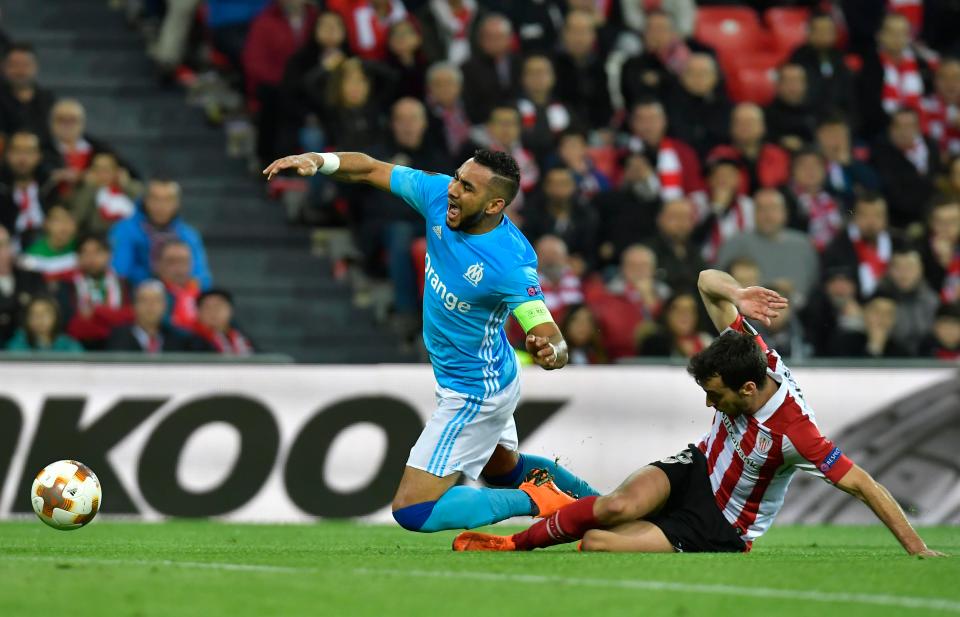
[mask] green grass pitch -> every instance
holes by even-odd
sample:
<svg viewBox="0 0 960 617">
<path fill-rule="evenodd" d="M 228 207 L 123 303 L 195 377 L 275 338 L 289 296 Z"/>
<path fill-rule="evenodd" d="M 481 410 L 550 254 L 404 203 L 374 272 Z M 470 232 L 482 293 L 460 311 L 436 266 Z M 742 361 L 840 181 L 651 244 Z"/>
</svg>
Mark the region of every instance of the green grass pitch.
<svg viewBox="0 0 960 617">
<path fill-rule="evenodd" d="M 0 616 L 52 615 L 128 617 L 204 616 L 256 617 L 333 616 L 498 617 L 595 616 L 769 616 L 778 617 L 960 615 L 960 526 L 922 529 L 929 545 L 956 555 L 952 559 L 922 560 L 906 556 L 883 527 L 776 527 L 747 555 L 643 555 L 579 554 L 570 546 L 522 554 L 453 554 L 449 549 L 454 533 L 418 535 L 394 527 L 328 522 L 311 525 L 238 525 L 196 521 L 141 524 L 99 520 L 79 531 L 56 532 L 35 521 L 0 523 Z"/>
</svg>

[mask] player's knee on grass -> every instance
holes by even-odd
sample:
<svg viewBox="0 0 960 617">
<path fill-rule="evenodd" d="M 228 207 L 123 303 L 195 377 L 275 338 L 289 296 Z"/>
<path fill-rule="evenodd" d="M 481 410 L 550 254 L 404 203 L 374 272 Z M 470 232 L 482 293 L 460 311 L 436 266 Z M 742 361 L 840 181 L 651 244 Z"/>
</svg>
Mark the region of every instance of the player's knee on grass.
<svg viewBox="0 0 960 617">
<path fill-rule="evenodd" d="M 401 527 L 410 531 L 421 531 L 425 523 L 433 511 L 437 501 L 429 501 L 415 504 L 405 507 L 394 509 L 392 513 L 395 520 Z"/>
</svg>

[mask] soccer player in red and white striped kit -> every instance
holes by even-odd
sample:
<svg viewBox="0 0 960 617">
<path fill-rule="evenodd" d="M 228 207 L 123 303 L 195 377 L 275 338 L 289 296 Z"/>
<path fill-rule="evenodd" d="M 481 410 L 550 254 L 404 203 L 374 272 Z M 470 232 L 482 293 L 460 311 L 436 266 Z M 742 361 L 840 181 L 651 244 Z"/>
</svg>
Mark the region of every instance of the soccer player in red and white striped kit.
<svg viewBox="0 0 960 617">
<path fill-rule="evenodd" d="M 925 546 L 890 493 L 821 434 L 804 394 L 776 351 L 769 348 L 743 317 L 768 323 L 788 302 L 776 292 L 760 287 L 741 288 L 732 277 L 718 270 L 705 270 L 699 277 L 699 291 L 712 321 L 722 333 L 708 348 L 691 358 L 687 369 L 706 393 L 706 405 L 715 410 L 710 430 L 699 442 L 673 456 L 651 463 L 633 474 L 611 494 L 584 498 L 565 506 L 523 532 L 506 537 L 466 531 L 455 538 L 454 550 L 514 551 L 541 548 L 582 539 L 583 551 L 656 552 L 747 552 L 772 523 L 782 505 L 791 478 L 799 469 L 819 476 L 867 504 L 910 554 L 931 557 L 944 555 Z"/>
</svg>

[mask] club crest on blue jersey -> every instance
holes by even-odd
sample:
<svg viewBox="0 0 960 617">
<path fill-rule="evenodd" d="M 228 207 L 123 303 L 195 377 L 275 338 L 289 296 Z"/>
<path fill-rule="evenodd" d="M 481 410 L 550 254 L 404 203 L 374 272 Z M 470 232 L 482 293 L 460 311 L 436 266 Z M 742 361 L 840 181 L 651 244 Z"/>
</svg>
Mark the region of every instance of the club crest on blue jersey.
<svg viewBox="0 0 960 617">
<path fill-rule="evenodd" d="M 463 276 L 463 277 L 475 287 L 479 284 L 483 277 L 483 263 L 479 262 L 469 267 Z"/>
</svg>

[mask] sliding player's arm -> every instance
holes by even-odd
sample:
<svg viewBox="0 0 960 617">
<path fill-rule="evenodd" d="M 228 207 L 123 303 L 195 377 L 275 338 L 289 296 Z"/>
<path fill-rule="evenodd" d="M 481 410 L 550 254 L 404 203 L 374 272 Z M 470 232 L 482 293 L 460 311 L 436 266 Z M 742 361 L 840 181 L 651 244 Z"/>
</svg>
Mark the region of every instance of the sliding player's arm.
<svg viewBox="0 0 960 617">
<path fill-rule="evenodd" d="M 775 291 L 757 286 L 742 288 L 732 276 L 719 270 L 705 270 L 700 273 L 698 280 L 698 288 L 707 311 L 717 330 L 721 332 L 737 319 L 738 313 L 746 317 L 769 325 L 772 318 L 778 316 L 778 311 L 787 307 L 787 300 Z"/>
<path fill-rule="evenodd" d="M 306 153 L 284 157 L 274 161 L 262 171 L 268 180 L 284 169 L 295 169 L 300 176 L 313 176 L 319 171 L 338 181 L 367 184 L 384 191 L 389 191 L 393 164 L 380 161 L 362 153 L 352 152 L 339 152 L 337 153 Z"/>
<path fill-rule="evenodd" d="M 854 464 L 850 469 L 836 484 L 838 488 L 857 498 L 868 506 L 878 518 L 893 534 L 908 553 L 922 557 L 942 557 L 947 555 L 928 548 L 909 522 L 900 506 L 886 488 L 875 480 L 866 471 Z"/>
</svg>

